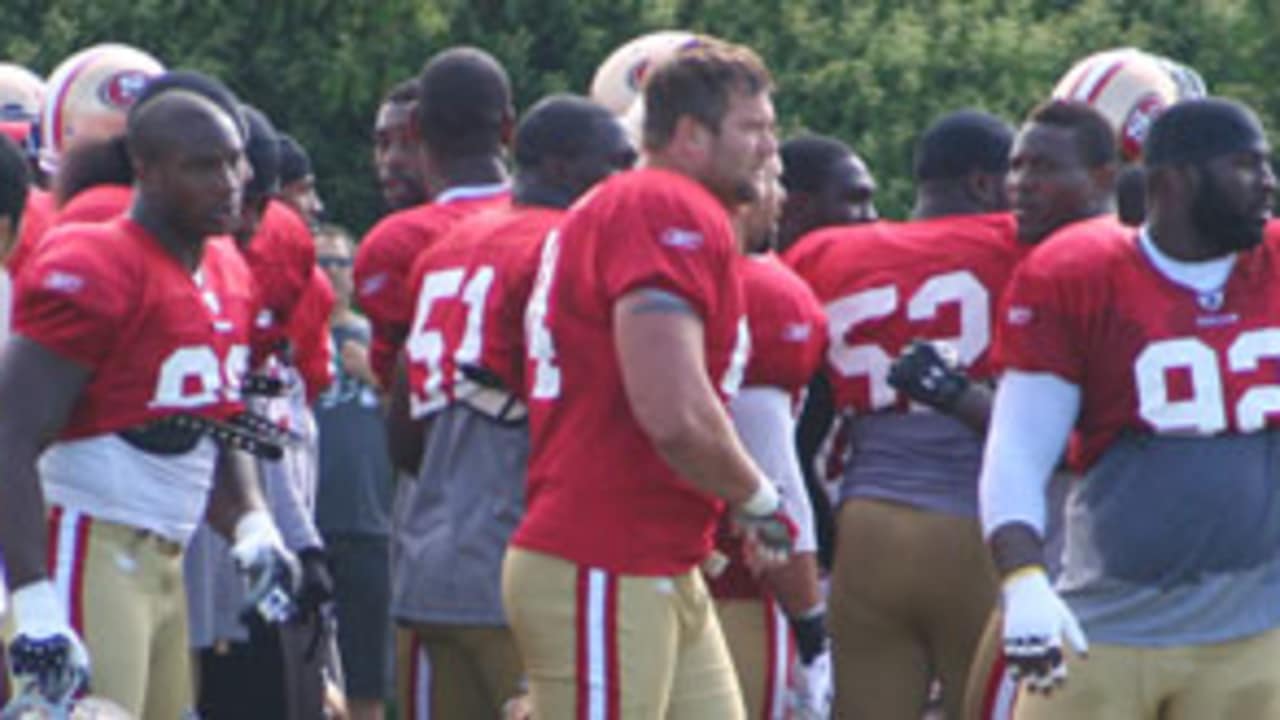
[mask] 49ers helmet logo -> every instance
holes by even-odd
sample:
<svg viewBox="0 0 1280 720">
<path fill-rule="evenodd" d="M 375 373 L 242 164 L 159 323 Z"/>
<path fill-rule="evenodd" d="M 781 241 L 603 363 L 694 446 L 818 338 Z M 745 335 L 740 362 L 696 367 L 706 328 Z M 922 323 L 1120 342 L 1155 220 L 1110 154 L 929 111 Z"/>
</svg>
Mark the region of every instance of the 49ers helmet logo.
<svg viewBox="0 0 1280 720">
<path fill-rule="evenodd" d="M 124 70 L 108 76 L 98 87 L 98 98 L 105 104 L 122 109 L 126 109 L 133 105 L 151 76 L 139 70 Z"/>
<path fill-rule="evenodd" d="M 1139 157 L 1147 133 L 1154 121 L 1167 108 L 1167 104 L 1161 96 L 1153 92 L 1140 99 L 1134 106 L 1125 120 L 1121 129 L 1120 138 L 1123 153 L 1127 157 Z"/>
</svg>

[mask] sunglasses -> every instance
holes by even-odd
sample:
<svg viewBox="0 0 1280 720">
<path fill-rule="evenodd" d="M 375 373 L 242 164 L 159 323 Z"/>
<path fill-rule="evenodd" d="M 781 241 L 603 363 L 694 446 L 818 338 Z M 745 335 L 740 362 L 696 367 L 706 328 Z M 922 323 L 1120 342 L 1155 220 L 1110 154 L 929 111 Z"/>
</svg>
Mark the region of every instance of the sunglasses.
<svg viewBox="0 0 1280 720">
<path fill-rule="evenodd" d="M 353 261 L 350 257 L 330 256 L 321 256 L 317 258 L 317 264 L 323 268 L 346 268 L 352 266 Z"/>
</svg>

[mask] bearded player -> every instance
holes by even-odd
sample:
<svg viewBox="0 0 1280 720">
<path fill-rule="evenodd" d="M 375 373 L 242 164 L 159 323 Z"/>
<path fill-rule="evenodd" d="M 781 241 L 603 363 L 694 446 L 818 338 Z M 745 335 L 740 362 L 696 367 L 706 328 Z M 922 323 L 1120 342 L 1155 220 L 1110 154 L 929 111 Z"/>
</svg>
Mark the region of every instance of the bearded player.
<svg viewBox="0 0 1280 720">
<path fill-rule="evenodd" d="M 390 90 L 380 105 L 375 118 L 373 163 L 384 202 L 389 210 L 393 212 L 410 208 L 426 202 L 421 153 L 421 141 L 417 128 L 418 86 L 415 78 L 400 82 Z"/>
<path fill-rule="evenodd" d="M 90 656 L 98 658 L 92 673 L 93 690 L 143 718 L 175 718 L 190 710 L 191 696 L 181 564 L 182 547 L 205 513 L 234 542 L 233 555 L 256 575 L 281 573 L 286 552 L 257 491 L 250 457 L 227 442 L 237 435 L 225 422 L 241 409 L 238 382 L 245 365 L 251 309 L 247 268 L 226 242 L 205 239 L 231 229 L 242 184 L 243 143 L 234 120 L 205 99 L 175 90 L 131 109 L 126 133 L 137 179 L 128 217 L 99 225 L 69 225 L 54 232 L 61 239 L 35 254 L 18 283 L 14 334 L 0 359 L 0 400 L 9 411 L 0 416 L 0 449 L 8 459 L 0 485 L 0 535 L 13 594 L 14 641 L 10 645 L 11 668 L 21 681 L 53 693 L 54 679 L 89 673 Z"/>
<path fill-rule="evenodd" d="M 738 443 L 723 403 L 740 385 L 749 343 L 738 273 L 738 250 L 726 210 L 751 199 L 765 165 L 776 151 L 769 76 L 756 55 L 744 47 L 710 42 L 684 51 L 650 71 L 645 90 L 644 135 L 648 167 L 607 180 L 571 211 L 560 229 L 547 240 L 526 318 L 531 436 L 528 507 L 503 564 L 503 602 L 527 671 L 535 716 L 742 718 L 740 693 L 710 601 L 696 567 L 711 551 L 711 531 L 725 499 L 734 507 L 764 561 L 776 562 L 789 551 L 795 532 L 774 486 Z"/>
<path fill-rule="evenodd" d="M 911 403 L 888 383 L 889 362 L 915 337 L 947 345 L 974 379 L 990 378 L 989 348 L 996 302 L 1021 254 L 1004 187 L 1012 132 L 1004 122 L 983 113 L 963 111 L 944 116 L 926 131 L 917 145 L 915 168 L 917 189 L 913 220 L 827 229 L 806 237 L 789 252 L 786 259 L 812 286 L 826 309 L 831 341 L 826 367 L 838 411 L 856 413 L 852 431 L 854 453 L 841 486 L 835 564 L 831 587 L 831 627 L 834 644 L 837 715 L 853 717 L 919 718 L 932 678 L 940 678 L 947 715 L 959 718 L 970 658 L 996 595 L 995 578 L 978 532 L 976 487 L 982 438 L 955 418 Z"/>
<path fill-rule="evenodd" d="M 982 477 L 982 522 L 1003 580 L 1005 659 L 1023 681 L 1016 717 L 1271 717 L 1280 712 L 1280 689 L 1270 667 L 1280 642 L 1280 610 L 1274 602 L 1280 557 L 1280 505 L 1272 473 L 1275 407 L 1269 380 L 1274 377 L 1275 248 L 1262 242 L 1275 184 L 1263 130 L 1251 110 L 1231 101 L 1215 99 L 1180 102 L 1156 120 L 1143 148 L 1150 204 L 1147 224 L 1135 234 L 1119 239 L 1080 227 L 1061 233 L 1029 257 L 1010 285 L 1001 319 L 998 358 L 1006 368 L 995 403 Z M 1069 457 L 1084 476 L 1072 487 L 1066 510 L 1067 535 L 1063 571 L 1052 586 L 1044 569 L 1045 485 L 1073 427 L 1079 433 Z"/>
<path fill-rule="evenodd" d="M 419 78 L 417 114 L 425 165 L 423 193 L 433 202 L 396 213 L 377 224 L 359 245 L 354 265 L 357 299 L 372 324 L 370 361 L 383 386 L 387 388 L 412 317 L 411 294 L 407 287 L 407 275 L 416 256 L 439 237 L 456 219 L 478 210 L 510 202 L 502 156 L 514 123 L 509 83 L 505 70 L 492 56 L 476 48 L 458 47 L 439 52 L 426 64 Z"/>
<path fill-rule="evenodd" d="M 830 667 L 825 619 L 825 599 L 819 584 L 813 514 L 794 445 L 797 412 L 807 384 L 820 367 L 826 344 L 826 320 L 821 306 L 808 286 L 773 253 L 785 193 L 779 181 L 780 164 L 775 161 L 763 181 L 757 201 L 741 210 L 734 220 L 745 252 L 741 269 L 752 348 L 741 391 L 729 404 L 736 431 L 750 455 L 777 485 L 785 506 L 799 527 L 794 552 L 785 565 L 757 576 L 750 569 L 730 516 L 722 516 L 717 532 L 717 548 L 728 561 L 721 573 L 706 565 L 709 586 L 742 689 L 749 719 L 824 718 L 829 716 Z"/>
<path fill-rule="evenodd" d="M 576 96 L 554 96 L 538 102 L 522 120 L 515 133 L 516 172 L 511 206 L 465 218 L 417 258 L 411 276 L 417 295 L 415 318 L 407 344 L 408 397 L 397 386 L 392 408 L 406 405 L 417 435 L 411 457 L 422 458 L 414 486 L 415 513 L 397 533 L 399 563 L 405 565 L 397 589 L 402 607 L 412 602 L 413 614 L 400 614 L 427 653 L 432 671 L 430 717 L 496 717 L 507 699 L 517 694 L 523 670 L 503 611 L 500 590 L 501 565 L 508 538 L 522 515 L 529 438 L 522 394 L 525 352 L 522 337 L 523 312 L 536 275 L 542 242 L 574 200 L 602 178 L 631 166 L 635 156 L 618 121 L 605 108 Z"/>
</svg>

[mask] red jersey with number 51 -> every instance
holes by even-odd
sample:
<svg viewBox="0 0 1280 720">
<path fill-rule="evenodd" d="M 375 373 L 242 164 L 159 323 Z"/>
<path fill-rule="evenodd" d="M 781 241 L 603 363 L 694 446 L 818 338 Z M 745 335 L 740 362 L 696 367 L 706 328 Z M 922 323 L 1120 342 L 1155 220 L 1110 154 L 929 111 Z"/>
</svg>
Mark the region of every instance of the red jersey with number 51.
<svg viewBox="0 0 1280 720">
<path fill-rule="evenodd" d="M 493 374 L 507 391 L 522 396 L 524 368 L 523 315 L 537 269 L 542 241 L 561 220 L 565 211 L 551 207 L 515 205 L 479 213 L 457 222 L 446 235 L 419 255 L 410 274 L 410 287 L 416 289 L 414 317 L 406 343 L 407 364 L 412 416 L 419 418 L 443 408 L 472 387 L 461 368 L 473 365 Z"/>
<path fill-rule="evenodd" d="M 1217 291 L 1201 293 L 1171 281 L 1155 267 L 1135 231 L 1099 220 L 1070 226 L 1036 249 L 1017 270 L 1006 296 L 1000 320 L 997 360 L 1005 369 L 1053 373 L 1080 387 L 1083 398 L 1077 423 L 1078 439 L 1070 458 L 1079 470 L 1087 470 L 1120 432 L 1204 435 L 1251 432 L 1280 425 L 1280 292 L 1276 292 L 1277 248 L 1270 242 L 1238 255 L 1225 285 Z"/>
<path fill-rule="evenodd" d="M 710 552 L 712 531 L 722 503 L 680 478 L 662 458 L 629 409 L 613 334 L 614 303 L 635 289 L 657 289 L 683 298 L 701 318 L 707 377 L 725 400 L 740 386 L 749 348 L 736 242 L 725 209 L 704 187 L 685 176 L 658 169 L 643 169 L 617 175 L 599 185 L 570 211 L 560 229 L 546 240 L 526 317 L 531 445 L 527 513 L 511 540 L 515 545 L 615 572 L 642 575 L 672 575 L 688 571 Z"/>
<path fill-rule="evenodd" d="M 950 216 L 907 222 L 886 221 L 825 229 L 808 235 L 786 253 L 785 260 L 809 283 L 826 309 L 830 340 L 825 369 L 833 385 L 837 407 L 854 409 L 859 414 L 906 408 L 906 398 L 887 383 L 889 365 L 914 338 L 941 341 L 952 348 L 972 379 L 992 376 L 988 353 L 992 341 L 994 316 L 1003 288 L 1024 251 L 1016 240 L 1016 226 L 1012 215 L 1001 213 Z"/>
<path fill-rule="evenodd" d="M 67 440 L 117 431 L 172 414 L 189 413 L 224 418 L 242 409 L 238 385 L 248 363 L 248 336 L 253 309 L 249 269 L 229 239 L 208 239 L 198 271 L 193 275 L 139 225 L 124 217 L 107 223 L 63 225 L 51 231 L 20 274 L 15 297 L 14 328 L 20 334 L 60 356 L 88 368 L 92 372 L 59 439 Z"/>
</svg>

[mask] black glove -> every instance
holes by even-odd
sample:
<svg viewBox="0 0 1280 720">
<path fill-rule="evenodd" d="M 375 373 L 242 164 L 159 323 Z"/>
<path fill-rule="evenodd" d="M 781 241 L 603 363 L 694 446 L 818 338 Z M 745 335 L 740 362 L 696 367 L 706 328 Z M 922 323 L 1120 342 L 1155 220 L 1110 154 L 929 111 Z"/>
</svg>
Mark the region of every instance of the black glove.
<svg viewBox="0 0 1280 720">
<path fill-rule="evenodd" d="M 915 401 L 929 405 L 943 412 L 951 410 L 968 387 L 970 381 L 956 366 L 941 354 L 932 342 L 917 339 L 911 342 L 891 365 L 888 377 L 889 384 Z"/>
<path fill-rule="evenodd" d="M 316 547 L 302 549 L 298 554 L 301 571 L 301 579 L 297 599 L 299 613 L 304 616 L 311 616 L 334 598 L 334 582 L 328 556 L 323 549 Z"/>
<path fill-rule="evenodd" d="M 826 651 L 828 634 L 825 625 L 825 609 L 817 612 L 807 614 L 801 617 L 788 617 L 788 622 L 795 640 L 797 652 L 803 665 L 807 666 Z"/>
</svg>

